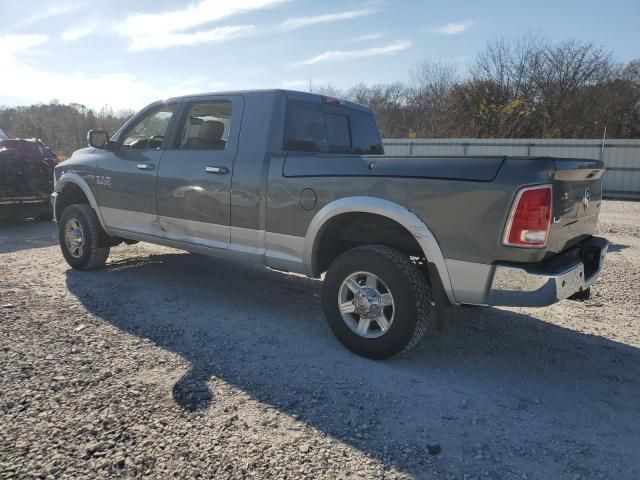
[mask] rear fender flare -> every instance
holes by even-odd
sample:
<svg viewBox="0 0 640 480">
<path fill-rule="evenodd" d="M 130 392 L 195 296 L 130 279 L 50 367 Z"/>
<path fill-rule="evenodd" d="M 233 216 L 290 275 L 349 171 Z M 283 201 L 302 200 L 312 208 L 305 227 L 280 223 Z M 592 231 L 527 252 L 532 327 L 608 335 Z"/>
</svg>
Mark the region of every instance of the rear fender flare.
<svg viewBox="0 0 640 480">
<path fill-rule="evenodd" d="M 321 237 L 330 220 L 338 215 L 346 213 L 369 213 L 383 216 L 395 221 L 407 229 L 415 238 L 429 262 L 433 263 L 440 278 L 441 283 L 449 301 L 453 304 L 457 304 L 453 291 L 448 271 L 443 254 L 435 237 L 426 224 L 413 213 L 406 208 L 394 202 L 380 198 L 363 196 L 355 196 L 338 199 L 324 206 L 313 218 L 306 232 L 303 253 L 303 261 L 310 275 L 317 275 L 317 255 Z"/>
</svg>

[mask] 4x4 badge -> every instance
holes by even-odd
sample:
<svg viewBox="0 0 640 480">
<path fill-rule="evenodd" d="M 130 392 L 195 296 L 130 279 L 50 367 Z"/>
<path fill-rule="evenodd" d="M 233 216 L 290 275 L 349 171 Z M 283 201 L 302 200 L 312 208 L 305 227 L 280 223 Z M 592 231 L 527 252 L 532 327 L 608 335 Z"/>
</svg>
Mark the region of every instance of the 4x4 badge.
<svg viewBox="0 0 640 480">
<path fill-rule="evenodd" d="M 106 176 L 96 175 L 95 180 L 97 185 L 99 185 L 103 186 L 107 188 L 111 188 L 111 178 L 110 176 Z"/>
</svg>

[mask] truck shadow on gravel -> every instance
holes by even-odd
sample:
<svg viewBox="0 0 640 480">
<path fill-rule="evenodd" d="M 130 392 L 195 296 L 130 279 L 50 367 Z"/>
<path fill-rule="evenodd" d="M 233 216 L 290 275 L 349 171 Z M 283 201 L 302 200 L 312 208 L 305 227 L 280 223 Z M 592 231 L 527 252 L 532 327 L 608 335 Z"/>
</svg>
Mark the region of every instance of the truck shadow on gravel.
<svg viewBox="0 0 640 480">
<path fill-rule="evenodd" d="M 402 470 L 419 476 L 448 469 L 447 465 L 484 465 L 487 469 L 502 468 L 535 475 L 538 455 L 551 455 L 561 472 L 606 472 L 615 467 L 624 479 L 635 461 L 639 427 L 629 419 L 640 418 L 640 352 L 634 348 L 602 338 L 569 330 L 512 311 L 484 308 L 468 308 L 443 331 L 435 331 L 407 355 L 382 362 L 363 359 L 348 352 L 333 337 L 324 320 L 320 301 L 321 283 L 314 280 L 190 254 L 169 254 L 138 257 L 109 263 L 105 270 L 90 272 L 67 271 L 67 287 L 90 312 L 126 332 L 143 337 L 185 358 L 192 368 L 174 387 L 174 401 L 187 412 L 210 407 L 216 400 L 208 382 L 215 376 L 265 403 Z M 443 451 L 437 458 L 427 453 L 426 446 L 437 443 Z"/>
<path fill-rule="evenodd" d="M 609 253 L 618 253 L 625 249 L 629 248 L 629 246 L 627 245 L 615 243 L 611 242 L 609 245 L 608 250 Z"/>
</svg>

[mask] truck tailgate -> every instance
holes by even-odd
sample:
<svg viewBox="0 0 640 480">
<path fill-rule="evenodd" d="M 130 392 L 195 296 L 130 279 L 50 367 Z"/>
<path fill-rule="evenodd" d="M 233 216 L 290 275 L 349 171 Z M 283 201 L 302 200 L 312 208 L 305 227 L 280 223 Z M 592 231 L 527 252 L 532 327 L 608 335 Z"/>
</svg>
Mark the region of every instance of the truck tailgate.
<svg viewBox="0 0 640 480">
<path fill-rule="evenodd" d="M 552 178 L 553 192 L 553 214 L 547 249 L 551 253 L 558 253 L 578 243 L 594 234 L 600 210 L 602 195 L 602 176 L 604 172 L 604 162 L 597 160 L 575 159 L 554 159 L 555 171 Z"/>
</svg>

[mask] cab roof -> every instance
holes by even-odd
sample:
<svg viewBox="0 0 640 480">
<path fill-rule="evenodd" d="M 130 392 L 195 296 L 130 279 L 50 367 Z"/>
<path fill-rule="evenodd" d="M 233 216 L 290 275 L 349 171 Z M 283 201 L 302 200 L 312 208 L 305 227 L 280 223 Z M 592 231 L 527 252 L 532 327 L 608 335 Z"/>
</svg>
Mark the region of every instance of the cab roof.
<svg viewBox="0 0 640 480">
<path fill-rule="evenodd" d="M 229 91 L 209 92 L 172 97 L 156 103 L 161 103 L 171 101 L 178 101 L 194 99 L 212 95 L 231 95 L 254 96 L 272 96 L 278 94 L 284 94 L 288 100 L 295 100 L 321 103 L 327 99 L 334 100 L 339 100 L 341 104 L 346 107 L 363 111 L 370 112 L 370 108 L 364 105 L 346 100 L 333 98 L 328 96 L 315 93 L 292 90 L 280 89 L 256 89 L 252 90 L 243 90 Z"/>
</svg>

